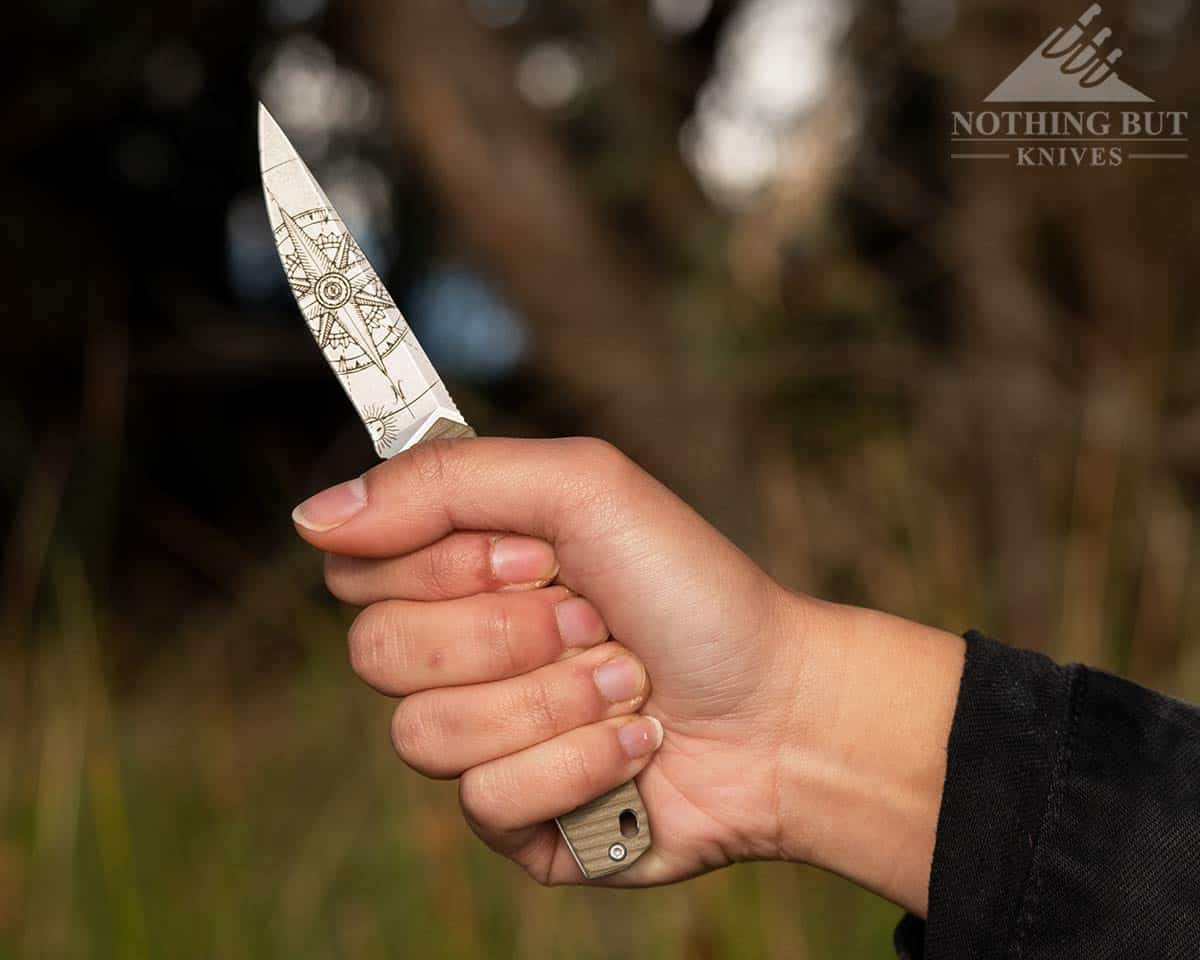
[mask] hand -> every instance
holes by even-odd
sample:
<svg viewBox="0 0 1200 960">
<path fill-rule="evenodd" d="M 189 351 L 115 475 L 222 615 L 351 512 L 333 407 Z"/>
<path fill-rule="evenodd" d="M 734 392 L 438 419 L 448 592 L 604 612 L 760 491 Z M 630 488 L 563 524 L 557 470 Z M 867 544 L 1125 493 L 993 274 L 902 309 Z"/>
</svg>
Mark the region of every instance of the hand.
<svg viewBox="0 0 1200 960">
<path fill-rule="evenodd" d="M 591 440 L 534 441 L 481 439 L 423 445 L 303 503 L 294 515 L 301 535 L 328 553 L 327 583 L 341 600 L 366 606 L 349 633 L 351 663 L 364 680 L 387 694 L 404 696 L 394 715 L 392 737 L 403 760 L 430 776 L 460 776 L 463 813 L 481 838 L 545 883 L 580 881 L 580 873 L 551 820 L 635 775 L 653 827 L 653 846 L 632 868 L 599 882 L 625 886 L 673 881 L 741 859 L 808 859 L 859 876 L 833 826 L 838 805 L 859 800 L 862 785 L 847 760 L 874 753 L 856 740 L 879 710 L 855 708 L 858 655 L 887 620 L 790 595 L 674 495 L 605 443 Z M 886 704 L 894 683 L 879 677 L 866 698 Z M 877 765 L 888 769 L 900 761 L 884 741 Z M 901 899 L 915 899 L 865 874 L 860 878 Z M 903 795 L 903 814 L 913 815 L 912 797 Z M 863 615 L 880 619 L 863 630 Z"/>
</svg>

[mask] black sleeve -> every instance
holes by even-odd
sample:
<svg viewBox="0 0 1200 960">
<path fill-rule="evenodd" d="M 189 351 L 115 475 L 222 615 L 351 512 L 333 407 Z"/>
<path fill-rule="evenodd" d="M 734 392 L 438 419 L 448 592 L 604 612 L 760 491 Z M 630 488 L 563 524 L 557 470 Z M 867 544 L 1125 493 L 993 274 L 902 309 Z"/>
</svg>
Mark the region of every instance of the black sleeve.
<svg viewBox="0 0 1200 960">
<path fill-rule="evenodd" d="M 928 922 L 907 915 L 896 929 L 896 952 L 907 960 L 1044 960 L 1200 957 L 1200 710 L 1116 677 L 1080 666 L 1061 667 L 1038 653 L 1004 647 L 976 634 L 968 634 L 966 663 L 948 746 L 947 775 L 942 799 L 930 882 Z"/>
</svg>

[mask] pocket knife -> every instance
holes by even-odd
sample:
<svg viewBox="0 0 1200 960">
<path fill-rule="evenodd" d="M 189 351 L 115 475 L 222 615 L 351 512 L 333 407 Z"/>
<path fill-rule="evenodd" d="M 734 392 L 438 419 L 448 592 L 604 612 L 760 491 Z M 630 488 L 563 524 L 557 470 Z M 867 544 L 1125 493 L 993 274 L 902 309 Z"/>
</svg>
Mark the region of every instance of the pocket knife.
<svg viewBox="0 0 1200 960">
<path fill-rule="evenodd" d="M 386 459 L 426 440 L 475 437 L 380 278 L 316 180 L 266 108 L 260 102 L 258 120 L 260 167 L 265 201 L 277 251 L 294 298 L 316 342 L 367 429 L 379 458 Z M 585 879 L 597 878 L 624 870 L 651 846 L 649 823 L 636 785 L 631 781 L 555 820 Z"/>
</svg>

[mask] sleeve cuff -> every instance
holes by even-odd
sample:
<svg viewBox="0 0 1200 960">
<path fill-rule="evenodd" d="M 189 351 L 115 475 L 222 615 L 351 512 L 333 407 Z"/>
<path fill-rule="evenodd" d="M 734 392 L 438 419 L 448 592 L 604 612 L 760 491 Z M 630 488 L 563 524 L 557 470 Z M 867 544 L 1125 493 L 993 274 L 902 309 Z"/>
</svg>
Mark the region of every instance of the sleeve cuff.
<svg viewBox="0 0 1200 960">
<path fill-rule="evenodd" d="M 948 745 L 947 767 L 931 873 L 928 921 L 906 916 L 895 932 L 898 955 L 908 960 L 965 957 L 987 960 L 1007 956 L 1022 904 L 1021 893 L 1029 877 L 1056 768 L 1065 758 L 1079 668 L 1059 666 L 1042 654 L 1003 646 L 974 632 L 967 634 L 966 662 Z"/>
</svg>

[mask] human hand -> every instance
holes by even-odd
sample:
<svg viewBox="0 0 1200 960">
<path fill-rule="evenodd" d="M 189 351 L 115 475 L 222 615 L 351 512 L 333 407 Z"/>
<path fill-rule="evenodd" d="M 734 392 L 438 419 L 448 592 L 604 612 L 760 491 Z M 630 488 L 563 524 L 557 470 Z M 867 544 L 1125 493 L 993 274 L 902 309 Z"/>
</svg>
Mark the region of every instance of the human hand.
<svg viewBox="0 0 1200 960">
<path fill-rule="evenodd" d="M 350 630 L 350 659 L 357 673 L 382 692 L 404 697 L 394 715 L 391 735 L 402 759 L 428 776 L 459 777 L 464 815 L 480 837 L 545 883 L 579 881 L 579 869 L 550 820 L 635 776 L 652 824 L 654 846 L 627 870 L 599 882 L 623 886 L 670 882 L 741 859 L 800 858 L 840 866 L 820 811 L 838 803 L 845 756 L 858 732 L 845 687 L 853 682 L 845 653 L 862 647 L 844 609 L 789 594 L 672 493 L 607 444 L 585 439 L 540 441 L 480 439 L 423 445 L 303 503 L 295 515 L 300 535 L 327 553 L 327 583 L 339 599 L 366 606 Z"/>
</svg>

